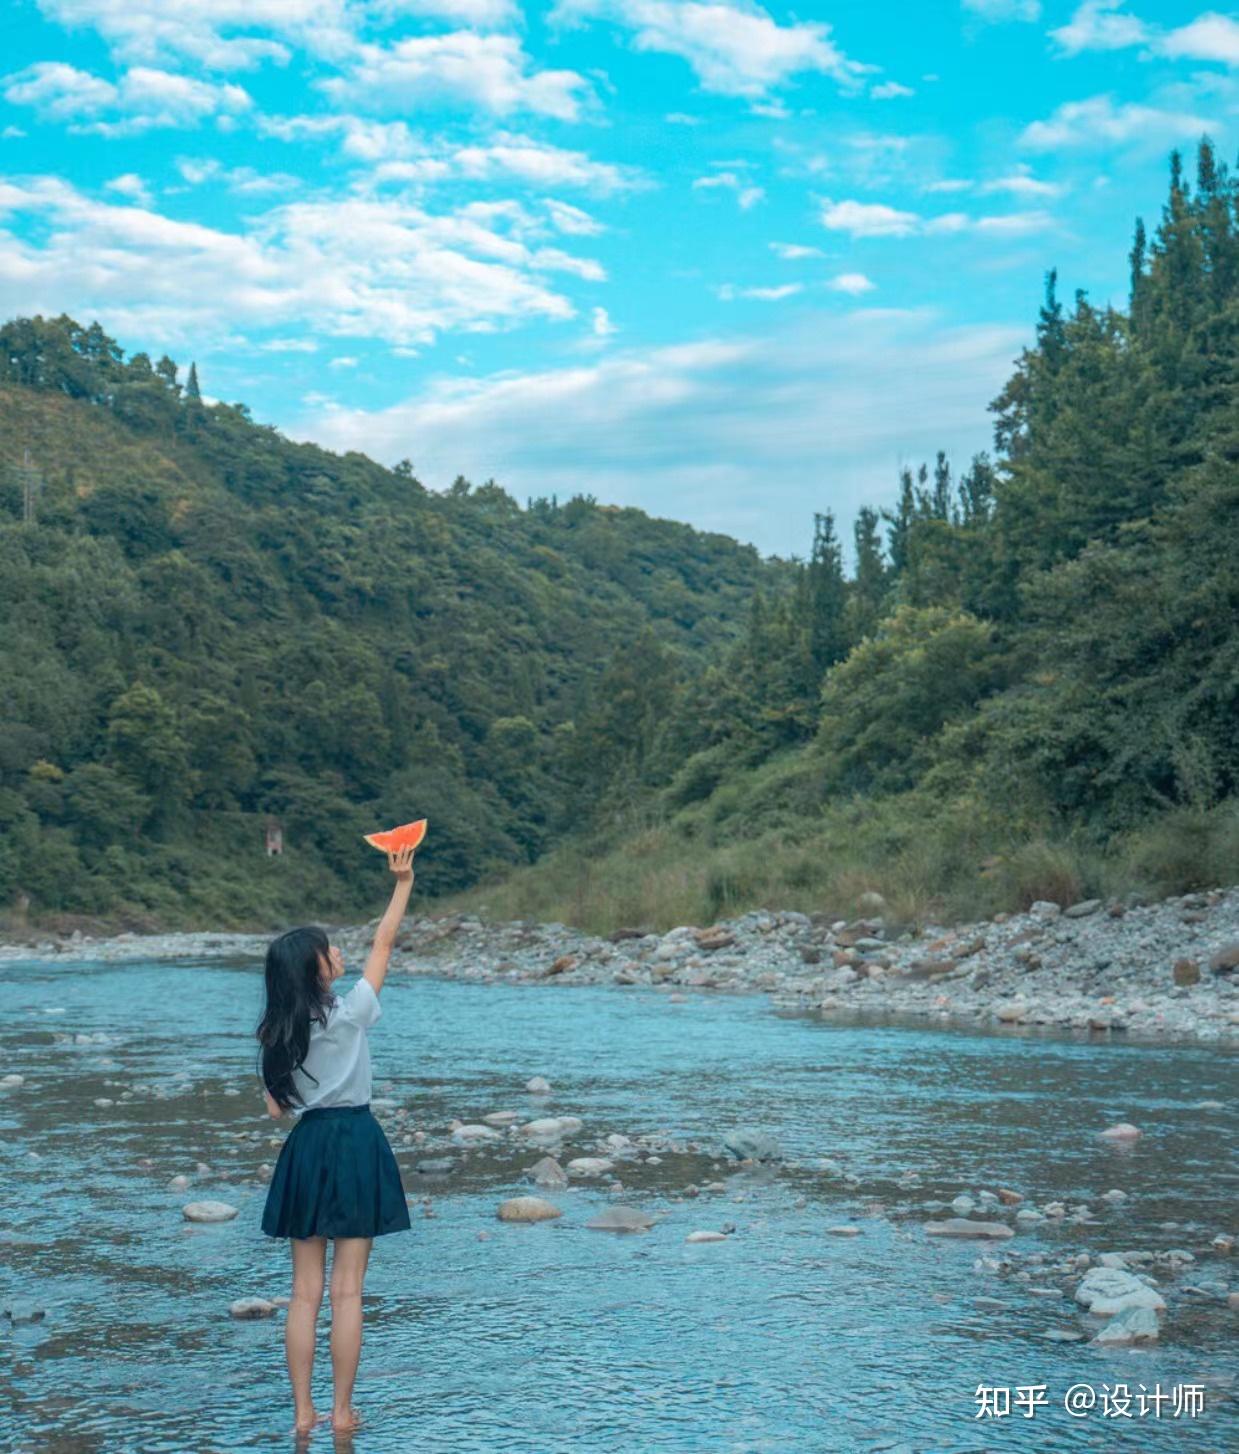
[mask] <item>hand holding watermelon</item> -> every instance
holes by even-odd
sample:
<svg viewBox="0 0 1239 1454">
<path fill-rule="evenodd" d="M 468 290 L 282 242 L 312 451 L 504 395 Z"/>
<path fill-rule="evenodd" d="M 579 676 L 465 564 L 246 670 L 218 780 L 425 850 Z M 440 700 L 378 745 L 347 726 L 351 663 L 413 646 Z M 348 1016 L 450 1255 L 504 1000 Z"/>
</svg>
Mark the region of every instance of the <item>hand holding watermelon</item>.
<svg viewBox="0 0 1239 1454">
<path fill-rule="evenodd" d="M 412 861 L 413 855 L 425 836 L 427 819 L 414 821 L 390 830 L 364 835 L 365 841 L 375 848 L 387 852 L 389 866 L 399 881 L 413 878 Z"/>
</svg>

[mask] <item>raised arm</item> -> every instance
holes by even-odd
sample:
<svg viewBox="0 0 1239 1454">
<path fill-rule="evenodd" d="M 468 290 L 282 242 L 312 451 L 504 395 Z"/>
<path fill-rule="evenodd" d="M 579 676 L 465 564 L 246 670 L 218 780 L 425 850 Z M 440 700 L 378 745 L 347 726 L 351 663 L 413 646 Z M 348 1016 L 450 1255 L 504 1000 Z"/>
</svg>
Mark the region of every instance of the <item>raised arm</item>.
<svg viewBox="0 0 1239 1454">
<path fill-rule="evenodd" d="M 368 957 L 363 975 L 377 995 L 385 980 L 391 953 L 401 921 L 406 909 L 414 879 L 412 864 L 414 849 L 403 849 L 388 854 L 389 866 L 396 878 L 390 902 L 376 930 L 374 941 Z"/>
</svg>

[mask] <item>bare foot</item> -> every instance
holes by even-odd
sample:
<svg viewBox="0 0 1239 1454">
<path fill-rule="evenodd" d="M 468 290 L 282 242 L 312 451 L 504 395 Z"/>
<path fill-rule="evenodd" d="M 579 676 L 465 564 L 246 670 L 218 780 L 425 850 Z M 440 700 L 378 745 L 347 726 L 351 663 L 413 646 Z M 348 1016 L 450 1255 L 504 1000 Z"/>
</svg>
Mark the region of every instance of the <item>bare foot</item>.
<svg viewBox="0 0 1239 1454">
<path fill-rule="evenodd" d="M 340 1412 L 333 1412 L 332 1419 L 332 1429 L 337 1432 L 349 1432 L 357 1429 L 360 1425 L 361 1420 L 355 1409 L 350 1408 L 346 1411 Z"/>
<path fill-rule="evenodd" d="M 295 1420 L 294 1434 L 300 1437 L 310 1434 L 315 1426 L 326 1416 L 318 1414 L 312 1407 L 306 1415 L 298 1415 Z"/>
</svg>

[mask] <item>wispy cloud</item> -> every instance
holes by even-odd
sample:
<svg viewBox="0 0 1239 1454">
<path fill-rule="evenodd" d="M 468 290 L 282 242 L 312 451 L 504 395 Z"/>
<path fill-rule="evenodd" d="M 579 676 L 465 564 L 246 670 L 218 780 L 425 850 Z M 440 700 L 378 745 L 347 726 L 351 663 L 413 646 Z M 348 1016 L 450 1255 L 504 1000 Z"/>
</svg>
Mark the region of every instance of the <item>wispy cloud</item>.
<svg viewBox="0 0 1239 1454">
<path fill-rule="evenodd" d="M 813 21 L 781 25 L 760 4 L 713 0 L 558 0 L 550 19 L 563 27 L 604 20 L 628 32 L 634 49 L 675 54 L 689 63 L 704 90 L 759 99 L 803 72 L 815 72 L 829 76 L 846 89 L 856 88 L 876 67 L 851 60 L 833 42 L 829 24 Z"/>
<path fill-rule="evenodd" d="M 1131 102 L 1117 103 L 1109 94 L 1060 105 L 1047 120 L 1031 123 L 1020 135 L 1020 143 L 1031 150 L 1046 151 L 1119 143 L 1148 142 L 1162 145 L 1183 137 L 1197 136 L 1210 127 L 1210 122 L 1199 115 Z"/>
<path fill-rule="evenodd" d="M 862 504 L 893 498 L 900 459 L 928 457 L 940 446 L 963 457 L 989 443 L 990 422 L 985 409 L 1026 337 L 1025 330 L 992 325 L 950 329 L 932 311 L 859 310 L 845 316 L 801 314 L 775 333 L 708 338 L 675 347 L 621 350 L 589 366 L 465 377 L 440 377 L 393 407 L 374 410 L 319 406 L 289 424 L 292 433 L 340 449 L 362 448 L 380 458 L 416 457 L 421 479 L 443 488 L 460 472 L 478 480 L 493 476 L 515 495 L 575 492 L 585 482 L 602 498 L 666 514 L 670 505 L 699 524 L 785 551 L 802 543 L 813 510 L 822 508 L 821 480 L 831 481 L 828 501 L 845 520 Z"/>
<path fill-rule="evenodd" d="M 0 183 L 0 218 L 33 220 L 33 237 L 10 236 L 0 254 L 0 313 L 66 310 L 96 316 L 115 332 L 167 342 L 191 339 L 198 347 L 236 333 L 298 326 L 309 332 L 416 345 L 447 331 L 494 330 L 534 318 L 569 319 L 577 312 L 571 300 L 548 283 L 549 276 L 564 272 L 596 280 L 604 274 L 595 261 L 541 245 L 538 222 L 517 205 L 471 204 L 439 214 L 405 202 L 357 198 L 297 201 L 260 213 L 235 232 L 174 219 L 140 206 L 100 202 L 54 177 Z"/>
<path fill-rule="evenodd" d="M 13 104 L 33 107 L 43 117 L 69 124 L 70 130 L 118 137 L 157 128 L 196 127 L 209 118 L 226 123 L 252 106 L 249 94 L 236 84 L 206 82 L 147 67 L 136 67 L 124 73 L 116 84 L 61 62 L 39 62 L 0 80 L 5 99 Z"/>
</svg>

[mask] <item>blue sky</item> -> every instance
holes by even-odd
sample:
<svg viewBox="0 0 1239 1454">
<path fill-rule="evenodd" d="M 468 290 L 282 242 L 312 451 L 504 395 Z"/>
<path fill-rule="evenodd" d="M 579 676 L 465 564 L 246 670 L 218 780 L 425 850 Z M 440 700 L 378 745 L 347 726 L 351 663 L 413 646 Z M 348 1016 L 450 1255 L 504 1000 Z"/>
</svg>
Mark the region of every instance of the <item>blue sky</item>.
<svg viewBox="0 0 1239 1454">
<path fill-rule="evenodd" d="M 730 0 L 155 0 L 0 0 L 6 8 L 0 84 L 0 313 L 97 317 L 126 347 L 196 360 L 207 396 L 241 401 L 292 436 L 412 463 L 426 485 L 492 477 L 516 495 L 585 492 L 751 540 L 765 552 L 804 554 L 814 511 L 832 507 L 846 532 L 859 505 L 892 500 L 899 468 L 946 448 L 959 468 L 992 437 L 987 407 L 1030 334 L 1047 267 L 1058 266 L 1062 291 L 1123 303 L 1133 216 L 1158 217 L 1169 149 L 1208 134 L 1233 158 L 1239 18 L 1193 5 L 1111 0 L 845 0 L 788 7 Z"/>
</svg>

